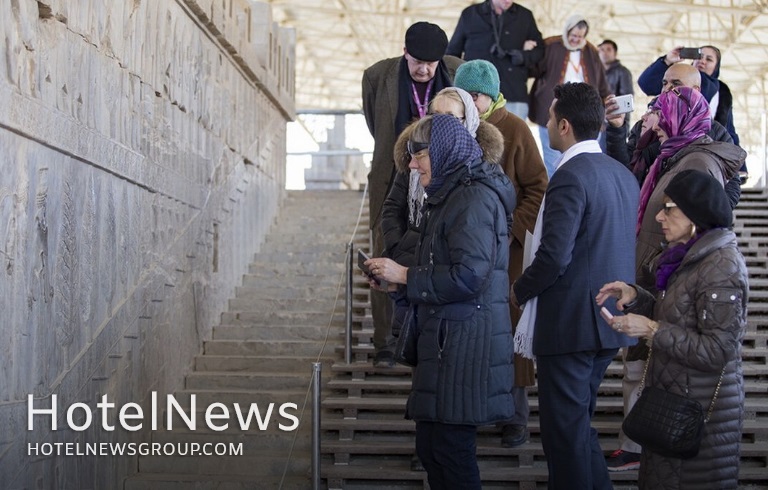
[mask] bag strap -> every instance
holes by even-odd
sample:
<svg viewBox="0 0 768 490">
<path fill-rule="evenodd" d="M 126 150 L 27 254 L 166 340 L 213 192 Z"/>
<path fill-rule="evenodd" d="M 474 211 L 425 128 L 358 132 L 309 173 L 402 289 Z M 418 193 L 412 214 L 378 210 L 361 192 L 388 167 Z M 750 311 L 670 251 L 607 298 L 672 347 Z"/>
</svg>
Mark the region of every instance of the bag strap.
<svg viewBox="0 0 768 490">
<path fill-rule="evenodd" d="M 727 366 L 727 361 L 726 364 L 723 368 L 719 377 L 719 379 L 715 388 L 713 396 L 709 405 L 706 417 L 704 423 L 708 422 L 712 414 L 721 386 L 725 371 Z M 642 393 L 644 387 L 649 364 L 651 359 L 653 350 L 652 347 L 652 343 L 649 338 L 648 348 L 649 346 L 649 353 L 648 358 L 644 367 L 643 377 L 642 378 L 639 387 L 639 392 Z M 686 397 L 687 395 L 687 386 L 686 388 Z"/>
</svg>

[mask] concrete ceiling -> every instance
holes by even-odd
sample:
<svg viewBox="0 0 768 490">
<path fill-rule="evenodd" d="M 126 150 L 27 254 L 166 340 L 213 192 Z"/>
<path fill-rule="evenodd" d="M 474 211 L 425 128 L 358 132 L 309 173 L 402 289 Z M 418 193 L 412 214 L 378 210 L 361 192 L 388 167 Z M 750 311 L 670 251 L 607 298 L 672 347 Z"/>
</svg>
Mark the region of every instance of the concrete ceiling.
<svg viewBox="0 0 768 490">
<path fill-rule="evenodd" d="M 734 96 L 734 115 L 736 128 L 746 149 L 753 152 L 764 151 L 765 121 L 768 104 L 768 0 L 541 0 L 536 2 L 530 0 L 519 3 L 533 11 L 543 37 L 559 35 L 566 17 L 579 12 L 590 20 L 589 40 L 596 44 L 606 37 L 615 40 L 619 47 L 619 58 L 636 78 L 649 63 L 676 45 L 696 46 L 706 44 L 718 45 L 723 54 L 720 78 L 729 85 Z M 404 32 L 415 21 L 426 20 L 439 24 L 451 36 L 461 10 L 474 2 L 459 0 L 267 0 L 272 6 L 274 20 L 281 25 L 296 28 L 296 106 L 298 112 L 321 109 L 360 111 L 360 83 L 363 70 L 378 60 L 402 54 Z M 638 107 L 644 107 L 648 99 L 636 87 Z"/>
</svg>

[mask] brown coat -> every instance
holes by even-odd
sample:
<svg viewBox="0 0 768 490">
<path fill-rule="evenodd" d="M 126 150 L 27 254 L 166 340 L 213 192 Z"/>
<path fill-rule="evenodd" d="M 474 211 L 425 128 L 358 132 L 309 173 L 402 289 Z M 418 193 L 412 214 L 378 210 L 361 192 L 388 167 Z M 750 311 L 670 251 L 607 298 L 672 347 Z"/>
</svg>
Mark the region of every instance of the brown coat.
<svg viewBox="0 0 768 490">
<path fill-rule="evenodd" d="M 500 165 L 514 186 L 517 197 L 517 205 L 513 214 L 514 219 L 510 246 L 509 279 L 511 285 L 521 275 L 526 231 L 533 232 L 540 206 L 547 187 L 548 181 L 546 170 L 530 129 L 523 120 L 501 107 L 490 115 L 487 121 L 499 129 L 504 138 L 504 151 L 501 158 Z M 535 382 L 533 361 L 515 355 L 515 386 L 532 386 Z M 514 327 L 520 318 L 520 310 L 510 304 L 510 311 Z"/>
<path fill-rule="evenodd" d="M 364 116 L 375 143 L 370 171 L 368 175 L 370 212 L 370 225 L 372 229 L 379 223 L 381 208 L 389 189 L 394 172 L 393 150 L 397 137 L 394 127 L 398 109 L 398 96 L 399 68 L 402 57 L 396 57 L 380 61 L 365 70 L 362 80 L 362 99 Z M 443 60 L 447 69 L 449 78 L 453 80 L 457 68 L 464 61 L 452 56 L 445 56 Z"/>
<path fill-rule="evenodd" d="M 562 36 L 557 35 L 545 39 L 545 57 L 535 68 L 531 70 L 536 79 L 531 89 L 529 101 L 529 119 L 540 126 L 545 126 L 549 118 L 549 109 L 554 98 L 553 88 L 562 83 L 569 59 L 569 53 L 563 44 Z M 597 89 L 601 97 L 604 98 L 610 95 L 610 88 L 597 49 L 588 41 L 581 51 L 581 66 L 585 74 L 584 81 Z"/>
</svg>

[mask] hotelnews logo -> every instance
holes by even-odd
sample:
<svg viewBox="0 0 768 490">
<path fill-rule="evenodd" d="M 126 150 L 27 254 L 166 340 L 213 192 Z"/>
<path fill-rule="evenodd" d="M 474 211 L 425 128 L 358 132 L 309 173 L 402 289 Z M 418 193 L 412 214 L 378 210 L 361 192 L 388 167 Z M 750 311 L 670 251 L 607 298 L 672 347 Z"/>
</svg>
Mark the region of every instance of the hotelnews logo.
<svg viewBox="0 0 768 490">
<path fill-rule="evenodd" d="M 219 432 L 229 429 L 230 424 L 244 432 L 256 428 L 261 431 L 267 431 L 274 415 L 279 430 L 286 432 L 295 431 L 299 426 L 299 418 L 294 414 L 298 408 L 295 403 L 283 403 L 276 407 L 276 403 L 270 403 L 263 412 L 255 402 L 243 407 L 238 403 L 233 403 L 231 408 L 225 404 L 217 402 L 212 403 L 205 408 L 202 421 L 198 421 L 197 394 L 189 395 L 189 407 L 185 410 L 173 394 L 167 394 L 165 402 L 166 421 L 165 430 L 174 431 L 174 419 L 177 415 L 189 431 L 196 431 L 203 424 L 209 430 Z M 36 443 L 29 442 L 27 450 L 28 456 L 71 455 L 77 456 L 88 455 L 186 455 L 201 456 L 242 455 L 242 443 L 233 444 L 217 443 L 181 443 L 177 444 L 141 443 Z M 160 419 L 157 392 L 152 391 L 150 402 L 150 413 L 147 418 L 140 404 L 130 402 L 118 407 L 104 394 L 96 405 L 96 412 L 103 431 L 112 432 L 118 427 L 130 432 L 142 430 L 148 422 L 151 431 L 157 431 Z M 51 395 L 51 404 L 49 408 L 35 407 L 33 394 L 28 394 L 27 412 L 28 430 L 33 432 L 36 418 L 46 418 L 52 431 L 58 431 L 59 407 L 56 393 Z M 70 405 L 66 410 L 66 421 L 68 428 L 76 432 L 87 431 L 94 424 L 94 412 L 88 404 L 78 402 Z"/>
</svg>

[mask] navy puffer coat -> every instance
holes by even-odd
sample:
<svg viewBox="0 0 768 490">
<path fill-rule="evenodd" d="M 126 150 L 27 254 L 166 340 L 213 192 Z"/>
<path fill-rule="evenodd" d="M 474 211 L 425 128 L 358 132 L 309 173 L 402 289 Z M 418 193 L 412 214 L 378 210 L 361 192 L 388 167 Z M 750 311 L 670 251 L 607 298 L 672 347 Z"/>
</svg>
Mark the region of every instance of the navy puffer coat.
<svg viewBox="0 0 768 490">
<path fill-rule="evenodd" d="M 409 301 L 416 306 L 418 333 L 418 366 L 414 369 L 412 389 L 407 405 L 406 417 L 414 420 L 479 426 L 510 419 L 513 415 L 514 405 L 511 393 L 513 384 L 513 352 L 509 304 L 508 262 L 509 258 L 508 217 L 515 207 L 515 192 L 511 183 L 498 167 L 478 160 L 448 174 L 444 185 L 425 200 L 424 221 L 416 253 L 418 265 L 408 268 L 407 293 Z"/>
</svg>

